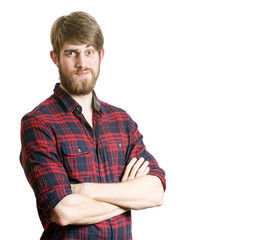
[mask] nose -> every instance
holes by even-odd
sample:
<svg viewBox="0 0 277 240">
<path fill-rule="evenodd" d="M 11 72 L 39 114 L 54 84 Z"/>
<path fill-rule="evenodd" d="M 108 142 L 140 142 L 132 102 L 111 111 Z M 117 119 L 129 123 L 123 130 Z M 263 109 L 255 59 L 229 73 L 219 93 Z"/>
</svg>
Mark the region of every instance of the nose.
<svg viewBox="0 0 277 240">
<path fill-rule="evenodd" d="M 86 60 L 84 55 L 80 54 L 79 54 L 76 59 L 76 64 L 75 64 L 77 68 L 86 68 Z"/>
</svg>

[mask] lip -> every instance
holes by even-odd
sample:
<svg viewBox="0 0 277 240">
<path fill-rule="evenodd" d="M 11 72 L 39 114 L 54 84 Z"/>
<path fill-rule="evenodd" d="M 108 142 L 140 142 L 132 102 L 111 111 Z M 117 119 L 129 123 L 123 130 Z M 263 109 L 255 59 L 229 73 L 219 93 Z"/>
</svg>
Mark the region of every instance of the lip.
<svg viewBox="0 0 277 240">
<path fill-rule="evenodd" d="M 83 77 L 84 77 L 90 74 L 90 72 L 88 71 L 84 71 L 86 72 L 78 73 L 80 74 L 77 73 L 78 76 Z"/>
</svg>

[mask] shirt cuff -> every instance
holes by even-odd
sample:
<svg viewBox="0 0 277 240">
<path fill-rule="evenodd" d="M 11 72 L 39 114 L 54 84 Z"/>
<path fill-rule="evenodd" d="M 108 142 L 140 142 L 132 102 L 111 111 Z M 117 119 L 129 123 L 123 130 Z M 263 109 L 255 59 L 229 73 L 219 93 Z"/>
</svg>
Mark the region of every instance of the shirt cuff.
<svg viewBox="0 0 277 240">
<path fill-rule="evenodd" d="M 66 186 L 65 186 L 46 193 L 45 194 L 41 199 L 39 202 L 39 205 L 40 207 L 49 219 L 52 211 L 61 200 L 68 195 L 72 194 L 72 191 L 70 187 Z"/>
<path fill-rule="evenodd" d="M 158 177 L 160 179 L 164 189 L 165 192 L 166 188 L 166 185 L 165 172 L 160 168 L 158 169 L 150 169 L 150 173 L 149 171 L 148 175 L 152 175 Z"/>
</svg>

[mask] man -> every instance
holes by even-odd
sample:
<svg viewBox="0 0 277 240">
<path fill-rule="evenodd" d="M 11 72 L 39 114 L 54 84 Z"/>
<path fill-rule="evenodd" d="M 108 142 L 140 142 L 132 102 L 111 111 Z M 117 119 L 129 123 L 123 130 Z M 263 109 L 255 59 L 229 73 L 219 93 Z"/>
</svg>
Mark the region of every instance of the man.
<svg viewBox="0 0 277 240">
<path fill-rule="evenodd" d="M 136 124 L 127 113 L 120 109 L 99 100 L 93 90 L 100 71 L 100 64 L 104 55 L 102 32 L 96 21 L 89 14 L 82 12 L 74 12 L 69 15 L 58 18 L 53 25 L 51 31 L 51 41 L 53 48 L 50 54 L 59 71 L 61 83 L 55 86 L 54 94 L 44 101 L 31 112 L 25 115 L 22 120 L 21 131 L 22 150 L 20 156 L 20 160 L 28 180 L 34 191 L 37 201 L 37 208 L 44 230 L 41 239 L 132 239 L 131 226 L 131 209 L 143 209 L 162 205 L 165 186 L 165 173 L 158 165 L 153 156 L 146 150 Z"/>
</svg>

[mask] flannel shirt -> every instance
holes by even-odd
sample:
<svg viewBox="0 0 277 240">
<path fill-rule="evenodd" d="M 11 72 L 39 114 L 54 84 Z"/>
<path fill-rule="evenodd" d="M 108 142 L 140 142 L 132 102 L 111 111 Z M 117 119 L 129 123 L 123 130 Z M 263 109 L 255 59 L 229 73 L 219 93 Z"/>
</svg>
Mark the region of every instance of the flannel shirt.
<svg viewBox="0 0 277 240">
<path fill-rule="evenodd" d="M 52 95 L 33 110 L 22 118 L 21 127 L 21 137 L 22 147 L 20 155 L 20 161 L 27 179 L 33 190 L 36 198 L 38 213 L 44 229 L 41 239 L 62 239 L 66 240 L 79 239 L 132 239 L 131 224 L 131 211 L 127 212 L 96 224 L 79 226 L 71 225 L 62 227 L 50 221 L 51 212 L 64 197 L 72 193 L 70 184 L 87 182 L 104 183 L 113 183 L 120 182 L 125 168 L 129 161 L 134 157 L 144 157 L 149 163 L 150 170 L 149 174 L 159 177 L 165 189 L 165 174 L 155 159 L 146 149 L 136 124 L 125 111 L 99 100 L 93 91 L 93 129 L 87 122 L 82 114 L 82 107 L 72 98 L 57 84 Z"/>
</svg>

